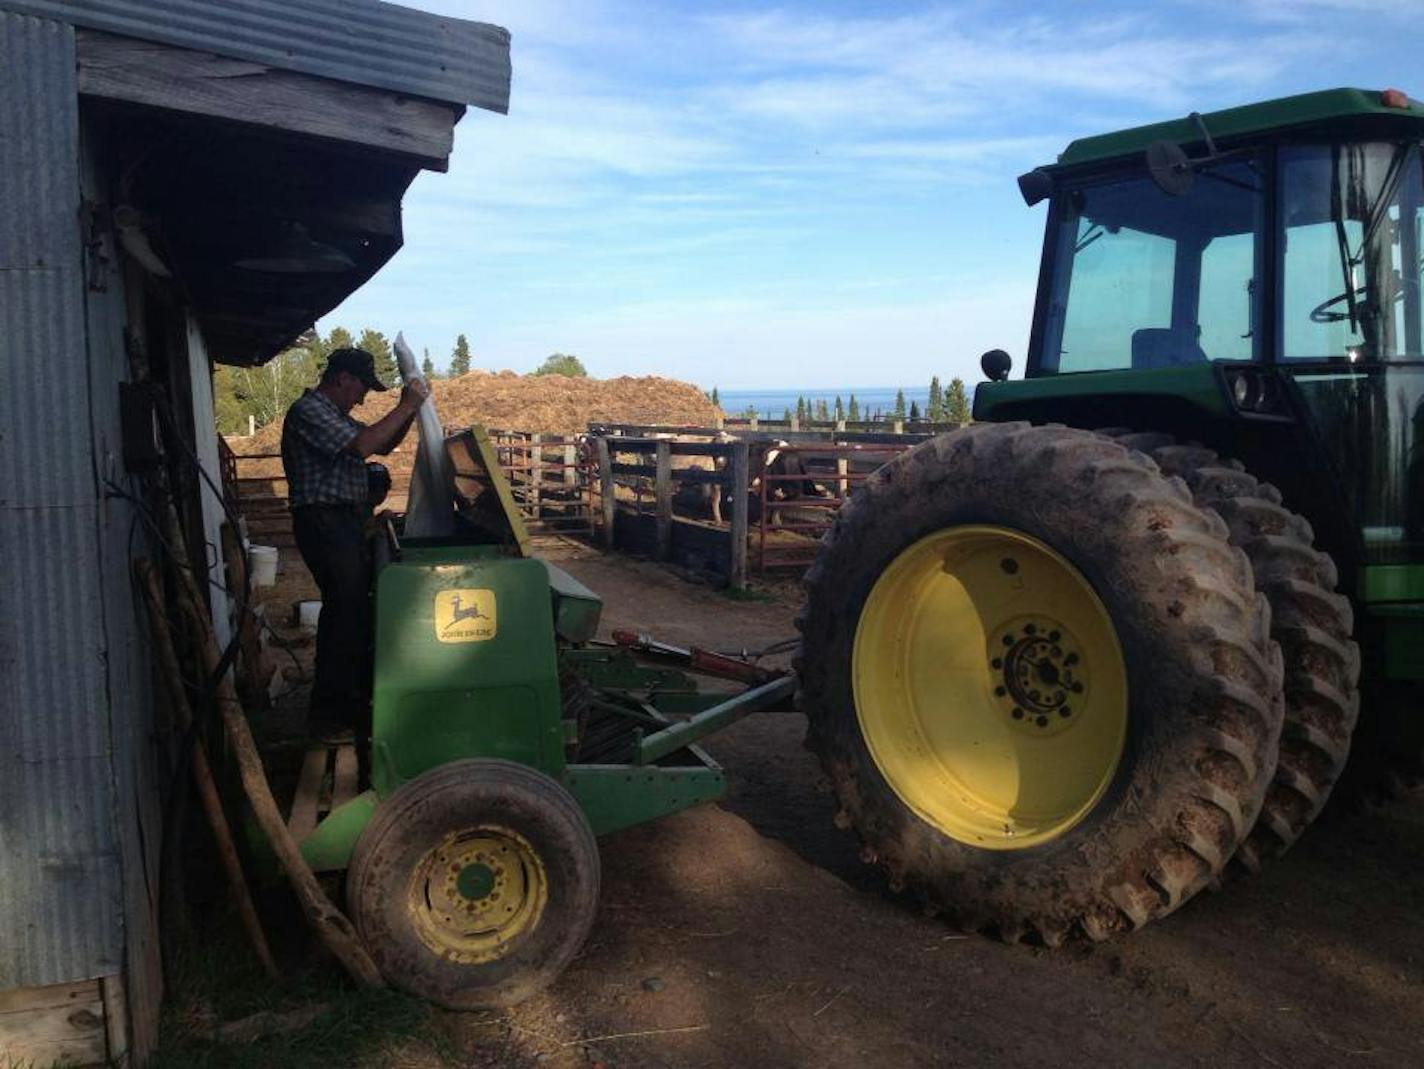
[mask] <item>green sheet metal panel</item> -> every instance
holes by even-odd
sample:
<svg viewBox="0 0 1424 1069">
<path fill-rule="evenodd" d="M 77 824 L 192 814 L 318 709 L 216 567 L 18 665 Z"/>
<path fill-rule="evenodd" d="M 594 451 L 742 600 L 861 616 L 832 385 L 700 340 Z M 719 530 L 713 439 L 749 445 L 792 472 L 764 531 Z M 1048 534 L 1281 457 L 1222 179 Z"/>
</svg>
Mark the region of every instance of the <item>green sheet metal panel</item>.
<svg viewBox="0 0 1424 1069">
<path fill-rule="evenodd" d="M 564 738 L 547 570 L 541 561 L 502 557 L 451 561 L 449 551 L 414 550 L 382 571 L 377 584 L 377 632 L 373 703 L 373 785 L 382 797 L 406 780 L 449 760 L 478 756 L 514 760 L 556 776 L 562 771 Z"/>
<path fill-rule="evenodd" d="M 601 598 L 568 573 L 544 560 L 554 604 L 555 630 L 559 636 L 570 642 L 581 644 L 592 640 L 597 632 L 603 603 Z"/>
<path fill-rule="evenodd" d="M 1369 603 L 1402 602 L 1424 603 L 1424 565 L 1412 564 L 1396 564 L 1392 565 L 1371 565 L 1360 569 L 1358 586 L 1360 600 Z"/>
<path fill-rule="evenodd" d="M 1064 401 L 1110 397 L 1126 402 L 1132 398 L 1153 397 L 1179 399 L 1213 416 L 1229 416 L 1231 409 L 1213 364 L 1203 363 L 1184 367 L 1149 370 L 1107 370 L 1043 374 L 1035 378 L 978 384 L 975 391 L 973 418 L 980 421 L 1028 418 L 1024 409 Z"/>
<path fill-rule="evenodd" d="M 1203 114 L 1202 120 L 1214 139 L 1221 140 L 1281 129 L 1375 116 L 1418 120 L 1424 128 L 1424 107 L 1411 100 L 1408 108 L 1386 107 L 1382 102 L 1380 90 L 1337 88 L 1292 96 Z M 1166 140 L 1181 144 L 1201 141 L 1201 131 L 1189 117 L 1171 120 L 1072 141 L 1058 159 L 1058 166 L 1076 165 L 1142 153 L 1152 141 Z"/>
</svg>

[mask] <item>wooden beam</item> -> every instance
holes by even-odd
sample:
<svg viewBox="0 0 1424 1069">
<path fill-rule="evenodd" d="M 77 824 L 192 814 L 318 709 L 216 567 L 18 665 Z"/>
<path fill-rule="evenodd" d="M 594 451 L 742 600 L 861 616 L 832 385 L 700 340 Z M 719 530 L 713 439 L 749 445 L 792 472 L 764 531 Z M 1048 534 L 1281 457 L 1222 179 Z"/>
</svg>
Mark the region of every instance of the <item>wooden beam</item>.
<svg viewBox="0 0 1424 1069">
<path fill-rule="evenodd" d="M 662 560 L 670 560 L 672 553 L 672 526 L 673 522 L 672 499 L 673 494 L 670 441 L 662 439 L 657 442 L 656 453 L 656 474 L 655 487 L 658 557 Z"/>
<path fill-rule="evenodd" d="M 453 127 L 462 112 L 461 107 L 279 69 L 252 62 L 82 29 L 77 31 L 80 94 L 200 115 L 382 150 L 412 157 L 428 169 L 445 171 L 453 140 Z"/>
<path fill-rule="evenodd" d="M 614 475 L 611 460 L 612 455 L 607 437 L 602 436 L 597 439 L 597 450 L 600 484 L 600 498 L 603 526 L 603 536 L 605 548 L 611 551 L 615 545 L 616 503 Z"/>
<path fill-rule="evenodd" d="M 731 586 L 735 589 L 745 589 L 747 581 L 748 498 L 750 484 L 750 474 L 749 447 L 747 441 L 737 441 L 735 445 L 732 461 L 732 512 L 729 554 L 729 577 Z"/>
</svg>

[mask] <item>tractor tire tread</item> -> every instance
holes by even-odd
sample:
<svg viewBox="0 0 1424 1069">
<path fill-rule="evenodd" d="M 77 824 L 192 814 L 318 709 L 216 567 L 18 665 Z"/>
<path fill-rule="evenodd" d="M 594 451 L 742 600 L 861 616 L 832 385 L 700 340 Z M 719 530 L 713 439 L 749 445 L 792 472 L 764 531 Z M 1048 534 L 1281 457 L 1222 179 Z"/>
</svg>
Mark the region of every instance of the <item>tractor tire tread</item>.
<svg viewBox="0 0 1424 1069">
<path fill-rule="evenodd" d="M 1141 443 L 1164 471 L 1181 477 L 1192 490 L 1196 503 L 1219 514 L 1228 526 L 1231 542 L 1249 557 L 1256 587 L 1271 603 L 1272 635 L 1279 644 L 1284 661 L 1285 720 L 1274 779 L 1255 827 L 1238 853 L 1238 860 L 1250 871 L 1289 848 L 1321 810 L 1345 767 L 1359 710 L 1360 652 L 1352 637 L 1353 615 L 1348 599 L 1335 592 L 1339 572 L 1330 556 L 1314 547 L 1314 531 L 1307 520 L 1284 505 L 1278 489 L 1253 477 L 1241 463 L 1195 443 L 1180 443 L 1163 433 L 1114 435 L 1125 443 Z"/>
</svg>

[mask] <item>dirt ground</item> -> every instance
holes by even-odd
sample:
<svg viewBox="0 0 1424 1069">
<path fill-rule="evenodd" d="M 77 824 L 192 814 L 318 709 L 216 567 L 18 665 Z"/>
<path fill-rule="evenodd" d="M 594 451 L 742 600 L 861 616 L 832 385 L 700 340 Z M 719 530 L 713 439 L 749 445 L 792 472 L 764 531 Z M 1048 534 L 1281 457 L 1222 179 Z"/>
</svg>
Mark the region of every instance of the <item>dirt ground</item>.
<svg viewBox="0 0 1424 1069">
<path fill-rule="evenodd" d="M 588 944 L 562 979 L 540 997 L 507 1013 L 438 1015 L 456 1064 L 649 1067 L 1018 1065 L 1023 1066 L 1424 1066 L 1424 801 L 1416 797 L 1380 810 L 1328 813 L 1291 853 L 1255 877 L 1199 897 L 1165 920 L 1120 941 L 1057 950 L 1006 946 L 924 916 L 860 859 L 857 841 L 831 824 L 835 805 L 814 758 L 801 747 L 805 721 L 793 713 L 751 717 L 712 739 L 707 748 L 729 771 L 727 799 L 603 839 L 603 904 Z M 795 588 L 778 586 L 763 600 L 735 600 L 650 564 L 612 558 L 564 542 L 544 551 L 605 598 L 604 629 L 636 627 L 676 642 L 755 648 L 794 634 Z"/>
</svg>

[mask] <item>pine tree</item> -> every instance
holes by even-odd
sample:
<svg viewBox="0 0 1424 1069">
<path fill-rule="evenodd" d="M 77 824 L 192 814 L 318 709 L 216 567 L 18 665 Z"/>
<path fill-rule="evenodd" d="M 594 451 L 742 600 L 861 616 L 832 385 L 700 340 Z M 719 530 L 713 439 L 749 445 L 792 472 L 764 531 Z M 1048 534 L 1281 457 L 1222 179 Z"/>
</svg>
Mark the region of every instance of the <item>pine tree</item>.
<svg viewBox="0 0 1424 1069">
<path fill-rule="evenodd" d="M 822 422 L 829 422 L 831 418 L 828 404 L 824 398 L 816 400 L 816 420 Z"/>
<path fill-rule="evenodd" d="M 384 334 L 371 328 L 364 328 L 357 342 L 357 347 L 373 355 L 375 373 L 379 380 L 389 386 L 399 382 L 400 378 L 399 372 L 392 348 Z"/>
<path fill-rule="evenodd" d="M 457 337 L 450 361 L 449 372 L 451 377 L 463 375 L 470 371 L 471 363 L 471 355 L 469 345 L 466 337 L 462 332 Z"/>
<path fill-rule="evenodd" d="M 798 422 L 802 424 L 809 422 L 811 413 L 808 405 L 804 396 L 798 395 L 797 402 L 797 412 Z"/>
<path fill-rule="evenodd" d="M 920 422 L 921 416 L 917 401 L 911 401 L 909 411 L 908 419 L 912 422 Z"/>
<path fill-rule="evenodd" d="M 952 379 L 946 392 L 944 401 L 945 413 L 945 419 L 949 422 L 961 425 L 971 422 L 971 410 L 969 400 L 963 380 L 957 377 Z"/>
<path fill-rule="evenodd" d="M 894 418 L 898 420 L 904 420 L 907 414 L 906 401 L 903 390 L 897 390 L 894 408 Z"/>
<path fill-rule="evenodd" d="M 790 407 L 784 407 L 783 413 L 782 422 L 790 424 L 792 419 Z"/>
<path fill-rule="evenodd" d="M 848 404 L 847 413 L 847 419 L 851 422 L 860 422 L 861 416 L 859 404 L 854 394 L 851 394 Z"/>
<path fill-rule="evenodd" d="M 834 419 L 838 422 L 845 420 L 845 411 L 841 397 L 837 395 L 834 401 Z"/>
<path fill-rule="evenodd" d="M 938 376 L 933 376 L 930 382 L 926 418 L 933 423 L 939 423 L 944 421 L 943 391 Z"/>
<path fill-rule="evenodd" d="M 713 406 L 720 408 L 721 404 L 718 388 L 714 386 L 710 395 L 710 400 Z"/>
<path fill-rule="evenodd" d="M 422 374 L 427 382 L 433 380 L 436 376 L 434 366 L 427 346 L 424 350 L 423 360 L 421 366 Z"/>
</svg>

